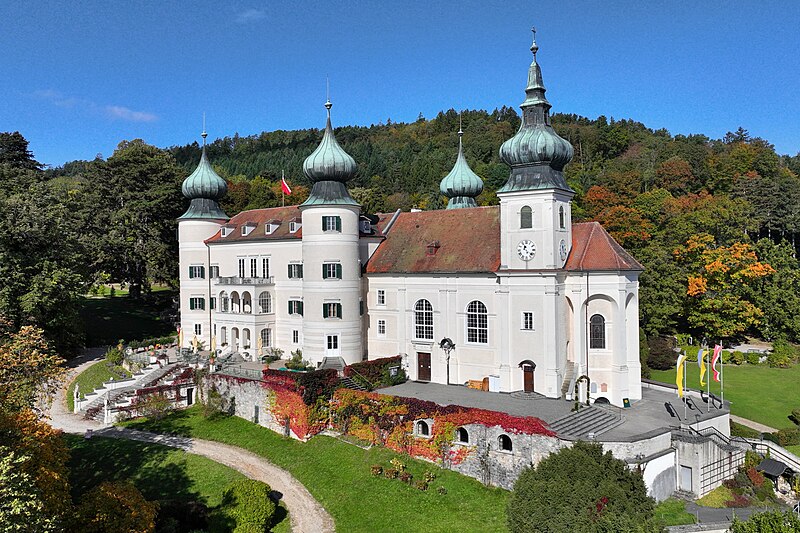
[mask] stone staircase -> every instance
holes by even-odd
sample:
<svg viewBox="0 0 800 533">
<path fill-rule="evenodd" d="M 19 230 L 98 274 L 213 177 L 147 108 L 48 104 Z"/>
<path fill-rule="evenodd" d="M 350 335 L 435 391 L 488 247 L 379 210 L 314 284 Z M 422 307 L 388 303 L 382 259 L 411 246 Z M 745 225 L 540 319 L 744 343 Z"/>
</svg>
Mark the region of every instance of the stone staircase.
<svg viewBox="0 0 800 533">
<path fill-rule="evenodd" d="M 578 411 L 561 418 L 550 424 L 550 428 L 560 436 L 570 439 L 588 439 L 590 434 L 597 436 L 610 430 L 623 423 L 624 420 L 617 414 L 607 409 L 596 406 L 590 406 L 588 407 L 583 407 Z"/>
<path fill-rule="evenodd" d="M 561 397 L 565 399 L 571 399 L 574 392 L 574 385 L 576 376 L 577 368 L 576 364 L 568 361 L 564 378 L 561 390 Z"/>
<path fill-rule="evenodd" d="M 109 406 L 113 406 L 125 397 L 129 397 L 133 395 L 137 389 L 152 386 L 171 374 L 179 368 L 177 363 L 172 363 L 159 368 L 155 369 L 138 377 L 138 379 L 131 385 L 110 390 L 104 394 L 102 394 L 87 404 L 83 410 L 85 419 L 96 420 L 102 422 L 104 417 L 104 408 L 107 399 Z"/>
<path fill-rule="evenodd" d="M 368 391 L 368 389 L 358 382 L 354 380 L 350 377 L 341 377 L 340 380 L 341 385 L 345 388 L 361 391 Z"/>
<path fill-rule="evenodd" d="M 341 377 L 343 374 L 343 372 L 346 365 L 342 357 L 324 357 L 320 367 L 320 369 L 335 369 Z"/>
</svg>

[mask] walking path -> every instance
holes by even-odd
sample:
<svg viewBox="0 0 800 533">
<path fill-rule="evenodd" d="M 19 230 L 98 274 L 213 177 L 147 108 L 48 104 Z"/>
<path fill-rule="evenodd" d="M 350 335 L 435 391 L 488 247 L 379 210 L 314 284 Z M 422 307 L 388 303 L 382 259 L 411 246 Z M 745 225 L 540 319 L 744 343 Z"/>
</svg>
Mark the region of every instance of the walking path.
<svg viewBox="0 0 800 533">
<path fill-rule="evenodd" d="M 746 426 L 756 430 L 763 433 L 773 433 L 778 431 L 778 430 L 769 426 L 764 425 L 754 421 L 731 414 L 730 419 L 735 422 Z"/>
<path fill-rule="evenodd" d="M 211 441 L 184 437 L 175 437 L 115 427 L 105 427 L 97 422 L 69 412 L 66 406 L 65 393 L 68 383 L 87 367 L 103 357 L 104 349 L 91 349 L 71 362 L 65 386 L 57 393 L 50 411 L 50 425 L 68 433 L 83 434 L 90 428 L 94 434 L 106 437 L 131 439 L 146 442 L 150 442 L 182 449 L 189 453 L 200 455 L 235 469 L 250 478 L 266 482 L 272 489 L 280 494 L 280 498 L 288 509 L 292 532 L 297 533 L 327 533 L 335 531 L 334 521 L 330 515 L 299 481 L 294 478 L 286 471 L 274 465 L 262 457 L 240 448 Z"/>
</svg>

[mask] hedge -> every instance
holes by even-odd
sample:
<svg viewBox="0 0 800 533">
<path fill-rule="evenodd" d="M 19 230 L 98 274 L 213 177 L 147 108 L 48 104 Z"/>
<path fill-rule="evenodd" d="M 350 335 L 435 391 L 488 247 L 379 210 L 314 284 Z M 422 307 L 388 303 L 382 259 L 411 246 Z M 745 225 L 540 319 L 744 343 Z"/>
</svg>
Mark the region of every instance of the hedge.
<svg viewBox="0 0 800 533">
<path fill-rule="evenodd" d="M 400 368 L 401 364 L 401 355 L 365 361 L 346 366 L 344 370 L 344 375 L 353 379 L 364 385 L 369 389 L 373 389 L 379 386 L 389 386 L 404 382 L 406 379 L 405 372 Z M 390 367 L 398 367 L 398 372 L 396 376 L 392 377 L 389 372 Z"/>
</svg>

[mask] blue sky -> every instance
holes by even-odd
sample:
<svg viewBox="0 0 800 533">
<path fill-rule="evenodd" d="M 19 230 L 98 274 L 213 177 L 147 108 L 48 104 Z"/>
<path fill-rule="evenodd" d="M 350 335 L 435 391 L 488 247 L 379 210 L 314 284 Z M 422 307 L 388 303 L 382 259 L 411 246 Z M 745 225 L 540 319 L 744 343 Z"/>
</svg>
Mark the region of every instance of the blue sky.
<svg viewBox="0 0 800 533">
<path fill-rule="evenodd" d="M 198 141 L 203 111 L 211 139 L 233 134 L 248 135 L 268 130 L 324 126 L 325 78 L 329 75 L 335 125 L 415 120 L 420 112 L 432 118 L 439 110 L 517 106 L 523 101 L 532 24 L 538 28 L 539 58 L 553 111 L 639 120 L 652 128 L 666 128 L 674 134 L 702 133 L 716 138 L 741 126 L 775 144 L 778 153 L 797 154 L 800 150 L 800 1 L 596 2 L 407 1 L 393 3 L 361 0 L 314 2 L 273 1 L 193 2 L 76 2 L 0 2 L 0 131 L 19 131 L 28 139 L 37 159 L 50 165 L 111 154 L 120 140 L 138 138 L 162 147 Z"/>
</svg>

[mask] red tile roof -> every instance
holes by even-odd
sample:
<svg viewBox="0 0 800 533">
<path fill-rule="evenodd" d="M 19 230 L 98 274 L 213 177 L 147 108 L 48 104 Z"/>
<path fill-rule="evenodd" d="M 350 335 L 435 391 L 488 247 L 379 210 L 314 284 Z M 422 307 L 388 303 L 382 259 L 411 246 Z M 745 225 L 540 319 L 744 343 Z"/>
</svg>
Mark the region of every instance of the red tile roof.
<svg viewBox="0 0 800 533">
<path fill-rule="evenodd" d="M 367 263 L 366 273 L 446 273 L 495 272 L 500 266 L 500 218 L 498 206 L 472 208 L 400 213 L 381 244 Z M 429 244 L 439 242 L 439 248 L 433 247 L 429 252 Z"/>
<path fill-rule="evenodd" d="M 244 242 L 253 241 L 287 239 L 299 239 L 302 235 L 302 227 L 293 233 L 289 233 L 289 221 L 300 217 L 300 211 L 297 205 L 244 211 L 231 218 L 225 226 L 234 230 L 223 238 L 220 231 L 205 241 L 209 243 Z M 277 221 L 282 222 L 274 232 L 270 234 L 265 233 L 266 222 Z M 257 227 L 244 237 L 239 228 L 246 224 L 253 224 Z"/>
<path fill-rule="evenodd" d="M 645 268 L 616 242 L 598 222 L 587 222 L 572 224 L 572 250 L 564 268 L 569 271 L 641 271 Z"/>
</svg>

